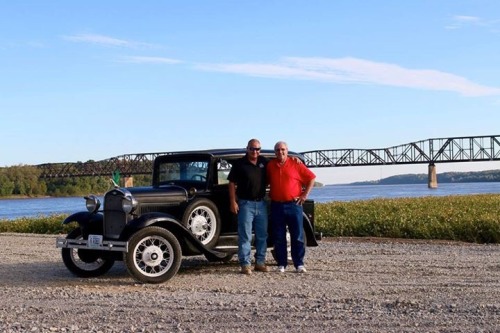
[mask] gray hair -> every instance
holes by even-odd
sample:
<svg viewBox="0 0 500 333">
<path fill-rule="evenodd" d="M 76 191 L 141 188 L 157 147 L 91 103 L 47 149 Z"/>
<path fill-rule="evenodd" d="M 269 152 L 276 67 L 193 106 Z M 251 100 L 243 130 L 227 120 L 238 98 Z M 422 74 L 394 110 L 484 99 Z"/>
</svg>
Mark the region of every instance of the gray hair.
<svg viewBox="0 0 500 333">
<path fill-rule="evenodd" d="M 278 141 L 274 146 L 274 150 L 276 150 L 276 148 L 280 145 L 284 145 L 288 150 L 288 146 L 286 142 L 282 141 Z"/>
</svg>

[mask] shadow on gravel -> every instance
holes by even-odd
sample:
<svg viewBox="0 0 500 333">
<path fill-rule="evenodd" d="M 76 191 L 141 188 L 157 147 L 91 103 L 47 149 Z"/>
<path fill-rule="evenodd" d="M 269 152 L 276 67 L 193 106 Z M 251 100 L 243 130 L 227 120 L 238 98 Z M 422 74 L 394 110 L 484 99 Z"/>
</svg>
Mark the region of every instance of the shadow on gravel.
<svg viewBox="0 0 500 333">
<path fill-rule="evenodd" d="M 131 284 L 136 283 L 129 275 L 125 266 L 124 262 L 116 262 L 109 272 L 102 276 L 95 278 L 81 278 L 74 275 L 65 267 L 62 261 L 58 262 L 51 262 L 5 263 L 0 266 L 0 286 L 12 286 L 39 287 L 59 285 L 106 284 L 116 285 Z M 203 257 L 187 257 L 182 260 L 180 269 L 176 275 L 207 274 L 213 274 L 215 270 L 219 274 L 232 274 L 238 271 L 238 262 L 234 261 L 226 263 L 212 263 L 208 261 Z"/>
</svg>

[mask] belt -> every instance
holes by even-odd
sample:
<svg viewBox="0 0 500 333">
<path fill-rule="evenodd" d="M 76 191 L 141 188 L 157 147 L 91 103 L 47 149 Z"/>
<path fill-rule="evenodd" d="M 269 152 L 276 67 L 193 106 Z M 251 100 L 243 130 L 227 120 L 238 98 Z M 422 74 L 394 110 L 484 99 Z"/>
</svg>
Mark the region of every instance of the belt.
<svg viewBox="0 0 500 333">
<path fill-rule="evenodd" d="M 238 198 L 241 200 L 251 201 L 255 202 L 259 202 L 263 200 L 265 198 L 256 198 L 250 199 L 242 198 Z"/>
<path fill-rule="evenodd" d="M 285 204 L 296 203 L 296 201 L 292 200 L 290 201 L 272 201 L 272 203 L 274 203 Z"/>
</svg>

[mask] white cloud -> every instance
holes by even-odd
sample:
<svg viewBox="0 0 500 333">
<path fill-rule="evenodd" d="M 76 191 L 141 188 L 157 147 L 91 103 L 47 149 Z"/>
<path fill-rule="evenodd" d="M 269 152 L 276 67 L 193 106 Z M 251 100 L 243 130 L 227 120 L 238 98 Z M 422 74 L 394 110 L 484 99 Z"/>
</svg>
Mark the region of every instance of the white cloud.
<svg viewBox="0 0 500 333">
<path fill-rule="evenodd" d="M 482 19 L 478 17 L 474 16 L 458 15 L 457 15 L 453 17 L 454 20 L 458 22 L 471 23 L 478 23 L 482 21 Z"/>
<path fill-rule="evenodd" d="M 120 39 L 115 38 L 103 35 L 95 34 L 76 34 L 78 35 L 63 36 L 64 39 L 75 42 L 79 42 L 96 44 L 104 46 L 122 47 L 129 48 L 152 48 L 157 46 L 150 44 L 132 41 Z"/>
<path fill-rule="evenodd" d="M 430 69 L 408 69 L 395 64 L 382 63 L 349 57 L 343 58 L 330 58 L 312 57 L 308 58 L 294 57 L 287 57 L 276 63 L 248 63 L 216 64 L 195 64 L 194 68 L 203 70 L 239 74 L 250 76 L 284 79 L 309 80 L 343 84 L 370 84 L 439 91 L 447 91 L 454 92 L 467 96 L 477 96 L 500 95 L 500 88 L 481 85 L 457 75 Z M 75 42 L 82 42 L 110 46 L 130 48 L 138 48 L 151 47 L 152 45 L 133 41 L 125 40 L 97 34 L 78 34 L 80 35 L 64 36 L 65 39 Z M 184 62 L 173 58 L 146 56 L 123 56 L 120 61 L 131 63 L 144 64 L 178 64 Z M 454 16 L 456 22 L 482 22 L 477 16 Z"/>
<path fill-rule="evenodd" d="M 395 64 L 381 63 L 355 58 L 310 58 L 288 57 L 277 63 L 271 64 L 246 63 L 242 64 L 200 64 L 195 67 L 205 70 L 241 74 L 251 76 L 287 79 L 310 80 L 346 84 L 371 84 L 439 91 L 451 91 L 467 96 L 477 96 L 500 95 L 500 88 L 484 86 L 473 82 L 460 76 L 435 70 L 423 69 L 408 69 Z"/>
<path fill-rule="evenodd" d="M 451 18 L 451 21 L 445 28 L 449 30 L 455 30 L 464 28 L 469 27 L 476 27 L 485 29 L 490 32 L 497 33 L 500 20 L 489 20 L 479 17 L 475 16 L 461 15 L 456 15 Z"/>
<path fill-rule="evenodd" d="M 175 59 L 162 57 L 140 56 L 127 56 L 121 58 L 123 62 L 131 63 L 144 64 L 175 64 L 182 63 L 182 61 Z"/>
</svg>

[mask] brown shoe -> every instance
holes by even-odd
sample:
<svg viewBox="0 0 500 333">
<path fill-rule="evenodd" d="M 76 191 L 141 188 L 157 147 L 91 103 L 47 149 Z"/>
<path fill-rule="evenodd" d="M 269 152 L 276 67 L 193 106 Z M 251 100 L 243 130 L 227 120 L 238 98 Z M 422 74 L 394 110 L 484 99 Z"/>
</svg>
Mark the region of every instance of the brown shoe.
<svg viewBox="0 0 500 333">
<path fill-rule="evenodd" d="M 241 268 L 240 273 L 243 274 L 247 275 L 251 275 L 252 273 L 250 266 L 241 266 Z"/>
<path fill-rule="evenodd" d="M 260 265 L 256 264 L 254 268 L 255 271 L 262 272 L 270 272 L 269 267 L 268 267 L 264 264 Z"/>
</svg>

